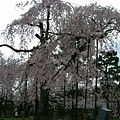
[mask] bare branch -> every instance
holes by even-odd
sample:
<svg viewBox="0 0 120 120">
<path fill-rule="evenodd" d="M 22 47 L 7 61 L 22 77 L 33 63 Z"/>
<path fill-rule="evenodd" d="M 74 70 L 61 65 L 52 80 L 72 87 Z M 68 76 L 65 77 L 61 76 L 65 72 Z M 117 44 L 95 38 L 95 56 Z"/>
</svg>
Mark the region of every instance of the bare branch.
<svg viewBox="0 0 120 120">
<path fill-rule="evenodd" d="M 25 50 L 21 49 L 19 49 L 19 50 L 14 48 L 14 47 L 11 46 L 6 44 L 2 44 L 1 46 L 0 44 L 0 47 L 4 47 L 4 46 L 9 48 L 13 50 L 15 52 L 32 52 L 33 50 L 38 48 L 38 45 L 37 47 L 33 47 L 32 49 L 27 50 L 23 49 Z"/>
<path fill-rule="evenodd" d="M 68 35 L 76 37 L 76 35 L 69 33 L 59 33 L 51 32 L 47 32 L 54 35 Z"/>
<path fill-rule="evenodd" d="M 47 13 L 47 25 L 46 34 L 45 38 L 46 36 L 46 41 L 48 39 L 48 35 L 49 27 L 49 23 L 50 11 L 49 12 L 50 6 L 47 6 L 47 10 L 48 8 Z"/>
<path fill-rule="evenodd" d="M 57 76 L 62 69 L 62 66 L 55 74 L 51 79 L 52 80 Z"/>
</svg>

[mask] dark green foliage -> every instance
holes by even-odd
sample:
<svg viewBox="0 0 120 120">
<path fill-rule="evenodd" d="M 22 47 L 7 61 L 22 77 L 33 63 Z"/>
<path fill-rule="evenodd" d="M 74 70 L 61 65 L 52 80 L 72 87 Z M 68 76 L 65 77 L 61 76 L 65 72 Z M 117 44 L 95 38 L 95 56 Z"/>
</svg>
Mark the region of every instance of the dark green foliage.
<svg viewBox="0 0 120 120">
<path fill-rule="evenodd" d="M 116 89 L 118 85 L 119 84 L 114 83 L 117 82 L 118 82 L 120 78 L 120 66 L 118 65 L 119 61 L 119 58 L 117 56 L 117 52 L 113 50 L 114 51 L 106 51 L 108 52 L 102 51 L 100 55 L 99 54 L 98 63 L 98 68 L 100 71 L 102 75 L 102 77 L 98 79 L 100 79 L 100 86 L 103 91 L 102 94 L 103 98 L 105 98 L 107 103 L 109 103 L 109 97 L 110 91 L 112 88 L 114 93 L 115 92 L 119 90 L 117 89 Z M 116 87 L 113 87 L 114 86 Z M 108 106 L 109 108 L 109 105 Z"/>
<path fill-rule="evenodd" d="M 116 52 L 113 50 L 114 51 L 102 52 L 101 53 L 99 56 L 98 63 L 98 67 L 103 74 L 105 80 L 109 79 L 113 79 L 111 80 L 116 81 L 114 80 L 119 81 L 119 76 L 120 78 L 119 74 L 120 70 L 120 66 L 118 65 L 119 59 L 117 56 L 117 52 Z"/>
</svg>

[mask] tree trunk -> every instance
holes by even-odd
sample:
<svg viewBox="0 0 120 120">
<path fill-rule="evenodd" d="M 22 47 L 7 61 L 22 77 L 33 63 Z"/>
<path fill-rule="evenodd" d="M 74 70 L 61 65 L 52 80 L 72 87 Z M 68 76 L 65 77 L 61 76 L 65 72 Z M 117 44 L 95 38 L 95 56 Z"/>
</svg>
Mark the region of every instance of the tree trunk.
<svg viewBox="0 0 120 120">
<path fill-rule="evenodd" d="M 35 94 L 35 98 L 36 96 L 35 101 L 35 109 L 34 120 L 39 120 L 38 111 L 39 106 L 38 93 L 37 94 L 38 90 L 38 83 L 36 78 L 36 82 L 35 85 L 36 83 L 35 90 L 36 88 Z"/>
</svg>

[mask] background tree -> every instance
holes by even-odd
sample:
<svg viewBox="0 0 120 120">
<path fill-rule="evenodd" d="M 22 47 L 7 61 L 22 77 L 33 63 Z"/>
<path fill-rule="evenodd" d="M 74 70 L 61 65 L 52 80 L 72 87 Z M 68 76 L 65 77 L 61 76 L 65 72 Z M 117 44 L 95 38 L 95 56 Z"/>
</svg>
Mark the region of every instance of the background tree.
<svg viewBox="0 0 120 120">
<path fill-rule="evenodd" d="M 119 99 L 119 89 L 116 89 L 119 87 L 117 87 L 119 83 L 120 79 L 120 75 L 119 74 L 120 70 L 120 66 L 118 65 L 119 63 L 119 58 L 117 56 L 117 52 L 113 50 L 109 51 L 101 51 L 101 54 L 99 55 L 98 64 L 99 69 L 102 75 L 99 79 L 100 85 L 100 91 L 102 91 L 102 96 L 105 100 L 107 104 L 107 107 L 110 108 L 110 106 L 113 107 L 111 104 L 115 103 L 114 104 L 115 107 L 116 100 Z"/>
<path fill-rule="evenodd" d="M 11 58 L 5 59 L 1 54 L 0 63 L 0 94 L 1 98 L 0 96 L 1 105 L 3 105 L 2 110 L 1 108 L 2 112 L 0 114 L 2 115 L 2 113 L 5 115 L 13 114 L 13 111 L 14 107 L 13 102 L 15 105 L 15 97 L 17 84 L 15 83 L 18 83 L 18 78 L 20 77 L 19 74 L 18 69 L 21 70 L 19 69 L 20 61 L 16 59 L 14 59 L 11 55 Z"/>
</svg>

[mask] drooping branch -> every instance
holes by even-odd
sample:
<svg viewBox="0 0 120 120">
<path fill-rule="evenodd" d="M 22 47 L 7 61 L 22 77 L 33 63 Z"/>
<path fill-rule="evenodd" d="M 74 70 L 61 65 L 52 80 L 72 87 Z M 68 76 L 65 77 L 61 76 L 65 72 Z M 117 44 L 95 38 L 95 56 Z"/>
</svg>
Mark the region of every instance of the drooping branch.
<svg viewBox="0 0 120 120">
<path fill-rule="evenodd" d="M 0 47 L 4 47 L 4 46 L 9 48 L 13 50 L 15 52 L 32 52 L 33 50 L 38 48 L 38 46 L 34 47 L 33 48 L 28 50 L 24 49 L 19 49 L 19 50 L 14 48 L 14 47 L 11 46 L 7 44 L 4 44 L 0 45 Z"/>
<path fill-rule="evenodd" d="M 71 55 L 71 59 L 66 63 L 68 64 L 66 64 L 62 62 L 61 61 L 61 65 L 65 67 L 64 68 L 64 69 L 63 68 L 63 67 L 62 67 L 55 73 L 51 79 L 52 80 L 59 74 L 61 70 L 63 70 L 65 71 L 67 68 L 71 66 L 73 60 L 73 62 L 75 62 L 76 56 L 77 55 L 75 51 L 73 55 Z M 86 51 L 87 43 L 87 42 L 85 43 L 80 47 L 79 46 L 79 51 L 80 53 L 84 51 L 85 49 Z M 88 40 L 88 44 L 89 42 L 90 44 L 90 40 Z M 76 39 L 77 41 L 77 38 Z"/>
</svg>

